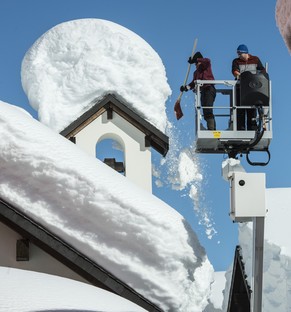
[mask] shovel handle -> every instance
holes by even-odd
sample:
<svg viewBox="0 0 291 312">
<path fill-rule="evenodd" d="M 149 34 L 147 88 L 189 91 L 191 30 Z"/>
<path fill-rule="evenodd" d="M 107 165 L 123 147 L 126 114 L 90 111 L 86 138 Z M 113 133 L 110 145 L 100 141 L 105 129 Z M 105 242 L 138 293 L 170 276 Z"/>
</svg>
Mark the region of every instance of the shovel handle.
<svg viewBox="0 0 291 312">
<path fill-rule="evenodd" d="M 191 64 L 189 63 L 185 78 L 183 85 L 184 86 L 186 85 L 188 78 L 190 72 Z M 192 48 L 191 58 L 193 57 L 195 52 L 198 40 L 197 37 L 194 41 L 193 50 Z"/>
<path fill-rule="evenodd" d="M 178 119 L 182 118 L 183 114 L 180 103 L 181 98 L 183 94 L 183 92 L 181 91 L 177 100 L 174 106 L 174 110 L 176 115 L 177 120 L 180 120 Z M 183 84 L 184 88 L 187 82 L 191 66 L 190 62 L 186 73 L 186 76 Z M 191 58 L 193 57 L 196 49 L 198 39 L 196 38 L 194 41 L 193 50 L 192 48 Z"/>
</svg>

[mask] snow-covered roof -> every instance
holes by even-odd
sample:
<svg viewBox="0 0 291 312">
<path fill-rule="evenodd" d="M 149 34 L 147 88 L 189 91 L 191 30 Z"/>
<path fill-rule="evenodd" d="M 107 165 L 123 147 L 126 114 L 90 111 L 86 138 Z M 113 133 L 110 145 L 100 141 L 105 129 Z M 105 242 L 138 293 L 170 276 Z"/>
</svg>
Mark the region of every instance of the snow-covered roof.
<svg viewBox="0 0 291 312">
<path fill-rule="evenodd" d="M 237 246 L 235 251 L 235 255 L 233 263 L 232 275 L 231 280 L 231 284 L 228 297 L 228 310 L 231 311 L 241 310 L 245 311 L 249 311 L 251 307 L 251 291 L 250 286 L 247 281 L 245 272 L 244 263 L 242 259 L 241 251 L 241 247 Z"/>
<path fill-rule="evenodd" d="M 114 112 L 118 114 L 145 134 L 145 146 L 150 146 L 152 147 L 164 156 L 167 154 L 169 147 L 169 139 L 167 136 L 137 114 L 114 96 L 109 94 L 102 99 L 98 102 L 94 104 L 91 108 L 65 128 L 61 133 L 65 137 L 69 138 L 74 136 L 86 126 L 105 111 L 107 111 L 107 118 L 112 120 L 112 113 Z"/>
<path fill-rule="evenodd" d="M 202 312 L 210 295 L 210 285 L 213 280 L 213 269 L 195 234 L 182 216 L 175 210 L 151 194 L 138 187 L 97 159 L 87 155 L 74 144 L 37 121 L 16 107 L 0 102 L 0 131 L 5 140 L 0 140 L 0 197 L 15 206 L 31 218 L 91 259 L 97 259 L 100 265 L 165 311 L 171 310 L 189 312 Z"/>
<path fill-rule="evenodd" d="M 104 20 L 91 18 L 74 20 L 62 23 L 49 30 L 36 41 L 25 55 L 22 63 L 21 76 L 23 88 L 29 100 L 30 105 L 38 111 L 38 116 L 40 121 L 56 131 L 60 132 L 92 106 L 97 101 L 109 93 L 114 94 L 125 102 L 141 116 L 161 131 L 165 132 L 167 121 L 165 109 L 165 103 L 171 92 L 167 81 L 165 68 L 159 56 L 150 45 L 135 33 L 115 23 Z"/>
<path fill-rule="evenodd" d="M 21 312 L 42 311 L 55 311 L 94 312 L 98 311 L 107 312 L 145 312 L 146 310 L 127 300 L 110 292 L 104 290 L 87 284 L 56 276 L 40 273 L 10 268 L 0 267 L 0 290 L 1 294 L 0 299 L 0 312 L 21 311 Z"/>
<path fill-rule="evenodd" d="M 263 274 L 263 312 L 283 312 L 287 311 L 291 308 L 290 299 L 290 294 L 291 276 L 290 272 L 291 254 L 291 243 L 289 237 L 289 233 L 291 213 L 290 205 L 291 201 L 291 188 L 266 189 L 266 204 L 267 214 L 265 220 L 265 236 Z M 253 232 L 252 227 L 252 223 L 242 223 L 239 227 L 239 243 L 242 249 L 243 260 L 245 264 L 245 268 L 249 285 L 252 285 L 252 236 Z M 227 274 L 227 290 L 229 289 L 231 277 L 229 271 Z M 226 290 L 223 307 L 226 308 L 228 297 L 228 293 Z"/>
<path fill-rule="evenodd" d="M 78 249 L 73 247 L 52 232 L 40 225 L 35 219 L 33 220 L 12 205 L 0 198 L 0 221 L 20 235 L 25 238 L 26 241 L 31 242 L 56 259 L 64 265 L 72 270 L 85 280 L 86 280 L 93 285 L 110 291 L 137 304 L 137 305 L 151 311 L 160 312 L 160 308 L 145 298 L 139 293 L 98 264 L 98 259 L 90 259 L 79 251 Z M 29 260 L 29 248 L 25 258 L 23 258 L 24 253 L 20 252 L 21 260 L 19 260 L 17 255 L 17 261 Z M 31 260 L 35 261 L 35 255 L 33 255 Z"/>
<path fill-rule="evenodd" d="M 159 56 L 146 42 L 137 35 L 121 26 L 111 22 L 97 19 L 81 19 L 60 24 L 50 30 L 38 39 L 24 57 L 21 74 L 23 87 L 31 104 L 38 112 L 41 124 L 15 106 L 0 102 L 0 131 L 5 140 L 0 140 L 0 196 L 56 234 L 90 258 L 95 259 L 107 269 L 165 310 L 189 312 L 202 311 L 209 300 L 213 302 L 210 286 L 213 279 L 213 269 L 195 234 L 181 215 L 162 201 L 140 189 L 96 159 L 92 159 L 67 140 L 55 133 L 64 129 L 107 94 L 112 93 L 160 131 L 164 132 L 168 123 L 165 111 L 165 103 L 171 91 L 167 82 L 165 69 Z M 287 233 L 276 230 L 280 228 L 289 229 L 289 217 L 290 189 L 267 190 L 268 214 L 266 220 L 266 235 L 264 272 L 264 312 L 286 312 L 290 307 L 290 264 L 291 250 Z M 290 50 L 290 1 L 277 0 L 276 14 L 277 24 Z M 240 239 L 247 272 L 250 277 L 251 265 L 251 226 L 247 224 L 240 226 Z M 219 309 L 219 301 L 212 307 Z"/>
</svg>

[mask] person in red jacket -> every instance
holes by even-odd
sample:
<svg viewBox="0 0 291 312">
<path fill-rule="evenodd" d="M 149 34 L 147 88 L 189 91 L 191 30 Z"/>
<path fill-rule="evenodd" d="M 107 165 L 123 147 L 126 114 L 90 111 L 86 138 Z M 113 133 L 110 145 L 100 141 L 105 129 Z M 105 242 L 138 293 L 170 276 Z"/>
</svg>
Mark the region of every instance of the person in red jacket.
<svg viewBox="0 0 291 312">
<path fill-rule="evenodd" d="M 259 58 L 259 57 L 251 55 L 248 50 L 247 46 L 243 44 L 238 46 L 237 51 L 238 57 L 232 61 L 232 73 L 237 80 L 239 80 L 242 73 L 246 71 L 249 71 L 255 74 L 259 71 L 266 72 L 266 71 Z M 245 118 L 247 114 L 247 130 L 257 130 L 256 115 L 256 109 L 237 109 L 237 130 L 245 130 Z M 237 106 L 239 106 L 240 92 L 239 84 L 237 84 Z"/>
<path fill-rule="evenodd" d="M 191 90 L 195 90 L 196 84 L 195 80 L 214 80 L 214 77 L 211 66 L 211 62 L 209 58 L 204 58 L 200 52 L 196 52 L 193 57 L 194 58 L 190 57 L 188 61 L 191 64 L 196 64 L 196 69 L 193 75 L 193 79 L 188 85 L 179 87 L 181 92 Z M 201 104 L 203 108 L 203 115 L 205 120 L 207 124 L 207 130 L 216 130 L 216 124 L 212 108 L 216 97 L 216 90 L 214 84 L 206 84 L 201 87 Z"/>
</svg>

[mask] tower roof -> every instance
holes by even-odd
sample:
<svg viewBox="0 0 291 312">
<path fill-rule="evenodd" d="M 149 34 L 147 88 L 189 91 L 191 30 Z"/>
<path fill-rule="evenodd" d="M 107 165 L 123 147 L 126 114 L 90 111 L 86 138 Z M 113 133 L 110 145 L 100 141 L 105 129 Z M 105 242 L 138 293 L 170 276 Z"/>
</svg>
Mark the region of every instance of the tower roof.
<svg viewBox="0 0 291 312">
<path fill-rule="evenodd" d="M 169 147 L 169 140 L 168 136 L 163 133 L 146 120 L 142 118 L 135 112 L 128 107 L 128 106 L 111 94 L 109 94 L 95 104 L 78 118 L 65 128 L 65 129 L 59 133 L 67 138 L 73 137 L 80 131 L 84 128 L 94 120 L 105 112 L 107 112 L 108 119 L 112 119 L 112 114 L 113 112 L 118 114 L 138 129 L 145 134 L 145 145 L 149 147 L 150 146 L 164 156 L 167 154 Z"/>
</svg>

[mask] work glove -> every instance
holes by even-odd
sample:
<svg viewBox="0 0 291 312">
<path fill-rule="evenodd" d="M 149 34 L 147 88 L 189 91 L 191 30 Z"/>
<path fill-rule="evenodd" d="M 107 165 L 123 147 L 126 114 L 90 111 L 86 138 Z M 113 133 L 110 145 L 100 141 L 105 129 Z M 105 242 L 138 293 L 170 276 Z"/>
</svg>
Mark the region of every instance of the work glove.
<svg viewBox="0 0 291 312">
<path fill-rule="evenodd" d="M 188 88 L 188 86 L 183 86 L 183 84 L 180 88 L 180 91 L 183 92 L 185 91 L 186 93 L 189 89 Z"/>
<path fill-rule="evenodd" d="M 189 57 L 188 62 L 191 64 L 195 63 L 195 65 L 198 61 L 198 58 L 203 58 L 202 54 L 200 52 L 196 52 L 193 57 Z"/>
<path fill-rule="evenodd" d="M 189 65 L 190 64 L 194 64 L 196 61 L 196 59 L 195 59 L 190 56 L 188 60 Z"/>
</svg>

